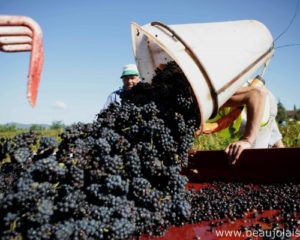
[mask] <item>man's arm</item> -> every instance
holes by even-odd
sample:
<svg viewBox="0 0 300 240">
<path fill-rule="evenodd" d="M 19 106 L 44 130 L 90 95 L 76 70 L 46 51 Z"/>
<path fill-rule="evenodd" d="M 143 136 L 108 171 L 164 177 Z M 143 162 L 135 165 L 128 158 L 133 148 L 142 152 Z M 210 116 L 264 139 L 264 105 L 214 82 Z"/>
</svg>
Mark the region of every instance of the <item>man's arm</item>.
<svg viewBox="0 0 300 240">
<path fill-rule="evenodd" d="M 265 102 L 267 94 L 267 90 L 263 88 L 257 87 L 253 87 L 243 87 L 238 90 L 223 106 L 230 107 L 234 107 L 241 106 L 245 105 L 247 110 L 247 120 L 246 124 L 245 131 L 242 138 L 238 141 L 229 145 L 225 150 L 228 155 L 229 161 L 231 164 L 235 164 L 243 150 L 251 147 L 256 137 L 263 117 L 263 113 L 265 105 Z"/>
</svg>

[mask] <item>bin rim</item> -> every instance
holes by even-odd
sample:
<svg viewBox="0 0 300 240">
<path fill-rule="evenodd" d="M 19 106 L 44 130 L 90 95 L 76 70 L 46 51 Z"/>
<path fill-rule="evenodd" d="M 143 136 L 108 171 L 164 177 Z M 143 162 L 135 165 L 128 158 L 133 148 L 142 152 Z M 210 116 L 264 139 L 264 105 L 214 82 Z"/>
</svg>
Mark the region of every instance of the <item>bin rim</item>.
<svg viewBox="0 0 300 240">
<path fill-rule="evenodd" d="M 194 99 L 197 101 L 197 106 L 199 111 L 200 119 L 200 123 L 199 130 L 203 131 L 202 130 L 202 127 L 204 123 L 204 118 L 202 110 L 201 112 L 202 106 L 201 102 L 198 98 L 197 94 L 195 94 L 195 85 L 194 87 L 191 80 L 190 82 L 188 77 L 182 69 L 183 69 L 177 56 L 164 45 L 159 39 L 155 37 L 150 33 L 144 29 L 143 28 L 142 26 L 135 22 L 131 22 L 132 37 L 133 35 L 132 42 L 133 52 L 136 60 L 136 44 L 135 46 L 136 39 L 135 34 L 141 34 L 138 32 L 143 32 L 149 39 L 155 43 L 169 55 L 176 63 L 180 68 L 184 74 L 192 90 Z M 137 61 L 136 64 L 139 69 L 139 65 Z M 203 74 L 202 72 L 201 70 L 201 74 Z M 186 51 L 185 54 L 187 54 Z"/>
</svg>

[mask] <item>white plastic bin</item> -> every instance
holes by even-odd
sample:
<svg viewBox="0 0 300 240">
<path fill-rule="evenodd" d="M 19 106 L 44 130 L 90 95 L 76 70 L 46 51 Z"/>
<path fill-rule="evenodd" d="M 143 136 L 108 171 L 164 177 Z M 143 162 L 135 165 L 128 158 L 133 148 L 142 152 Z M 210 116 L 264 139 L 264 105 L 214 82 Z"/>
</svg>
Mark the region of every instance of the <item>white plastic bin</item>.
<svg viewBox="0 0 300 240">
<path fill-rule="evenodd" d="M 167 25 L 157 22 L 153 22 L 140 27 L 137 23 L 131 23 L 133 49 L 136 62 L 142 78 L 146 81 L 150 82 L 155 74 L 155 70 L 161 65 L 171 61 L 175 61 L 183 71 L 192 88 L 198 104 L 201 116 L 201 126 L 208 119 L 217 112 L 218 108 L 224 104 L 234 93 L 240 87 L 248 80 L 258 74 L 262 69 L 267 61 L 271 59 L 274 51 L 273 44 L 273 39 L 269 30 L 261 23 L 255 20 L 244 20 L 238 21 L 193 24 Z"/>
</svg>

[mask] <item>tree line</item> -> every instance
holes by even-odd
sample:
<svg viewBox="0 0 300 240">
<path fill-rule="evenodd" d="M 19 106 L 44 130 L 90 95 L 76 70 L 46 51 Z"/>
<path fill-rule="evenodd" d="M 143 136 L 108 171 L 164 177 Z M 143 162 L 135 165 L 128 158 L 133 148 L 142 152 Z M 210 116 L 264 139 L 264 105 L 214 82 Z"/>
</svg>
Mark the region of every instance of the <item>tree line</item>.
<svg viewBox="0 0 300 240">
<path fill-rule="evenodd" d="M 278 110 L 277 114 L 276 119 L 279 124 L 283 124 L 290 120 L 299 121 L 300 121 L 300 109 L 297 109 L 295 104 L 293 110 L 287 111 L 283 104 L 279 101 L 278 104 Z"/>
<path fill-rule="evenodd" d="M 60 130 L 65 128 L 67 126 L 61 121 L 54 121 L 49 127 L 43 126 L 45 125 L 37 124 L 31 124 L 29 128 L 27 129 L 30 131 L 35 131 L 52 130 Z M 19 128 L 16 123 L 12 123 L 10 124 L 0 124 L 0 132 L 14 132 L 23 128 Z"/>
</svg>

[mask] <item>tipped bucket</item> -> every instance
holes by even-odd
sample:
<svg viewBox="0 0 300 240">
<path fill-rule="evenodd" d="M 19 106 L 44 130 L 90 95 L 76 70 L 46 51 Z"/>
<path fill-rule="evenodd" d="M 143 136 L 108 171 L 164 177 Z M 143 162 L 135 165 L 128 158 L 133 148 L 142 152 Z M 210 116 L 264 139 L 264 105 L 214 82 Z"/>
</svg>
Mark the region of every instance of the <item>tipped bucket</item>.
<svg viewBox="0 0 300 240">
<path fill-rule="evenodd" d="M 133 49 L 136 62 L 142 78 L 147 82 L 151 82 L 157 68 L 170 61 L 175 61 L 183 71 L 190 84 L 196 98 L 199 107 L 201 118 L 201 125 L 212 116 L 217 113 L 217 111 L 244 83 L 257 75 L 264 67 L 273 55 L 273 39 L 268 29 L 260 22 L 252 20 L 239 21 L 195 24 L 167 25 L 157 22 L 153 22 L 140 27 L 137 23 L 131 23 Z"/>
</svg>

